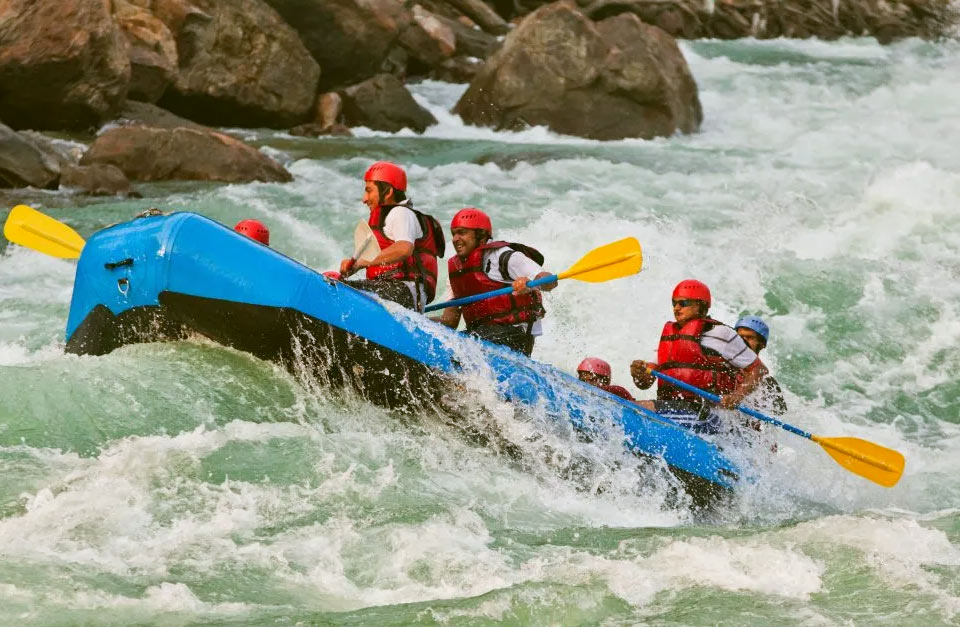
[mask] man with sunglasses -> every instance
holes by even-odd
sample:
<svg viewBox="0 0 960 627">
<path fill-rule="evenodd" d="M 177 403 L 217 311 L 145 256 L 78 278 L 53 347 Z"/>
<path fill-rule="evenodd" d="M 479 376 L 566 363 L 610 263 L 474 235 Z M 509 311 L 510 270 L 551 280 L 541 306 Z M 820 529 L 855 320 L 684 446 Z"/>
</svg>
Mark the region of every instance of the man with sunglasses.
<svg viewBox="0 0 960 627">
<path fill-rule="evenodd" d="M 636 385 L 641 389 L 649 389 L 657 379 L 647 369 L 654 369 L 689 384 L 720 396 L 722 408 L 732 409 L 757 387 L 761 378 L 769 371 L 735 330 L 707 316 L 712 302 L 709 288 L 700 281 L 689 279 L 680 282 L 673 291 L 672 298 L 675 321 L 667 322 L 663 328 L 657 353 L 658 364 L 636 359 L 631 365 L 631 374 Z M 670 418 L 684 426 L 700 433 L 716 433 L 720 428 L 720 416 L 699 396 L 659 379 L 656 401 L 639 401 L 642 406 Z"/>
</svg>

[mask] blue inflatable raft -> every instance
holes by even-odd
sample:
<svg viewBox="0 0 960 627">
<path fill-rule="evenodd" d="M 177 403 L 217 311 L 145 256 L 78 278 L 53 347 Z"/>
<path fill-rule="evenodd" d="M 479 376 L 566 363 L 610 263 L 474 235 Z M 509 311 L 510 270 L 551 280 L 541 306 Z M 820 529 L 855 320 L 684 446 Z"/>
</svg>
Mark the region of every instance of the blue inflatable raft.
<svg viewBox="0 0 960 627">
<path fill-rule="evenodd" d="M 373 402 L 392 407 L 435 396 L 454 377 L 478 363 L 495 378 L 498 396 L 518 406 L 535 406 L 587 433 L 611 426 L 634 453 L 662 458 L 692 493 L 723 493 L 737 484 L 739 471 L 715 444 L 629 402 L 585 384 L 570 375 L 499 346 L 469 339 L 420 315 L 393 312 L 378 299 L 329 278 L 208 218 L 187 212 L 139 218 L 101 230 L 88 240 L 79 260 L 66 332 L 67 352 L 102 355 L 126 344 L 179 338 L 197 332 L 217 342 L 291 368 L 307 365 L 310 371 L 332 386 L 350 385 Z M 475 355 L 463 360 L 464 341 Z"/>
</svg>

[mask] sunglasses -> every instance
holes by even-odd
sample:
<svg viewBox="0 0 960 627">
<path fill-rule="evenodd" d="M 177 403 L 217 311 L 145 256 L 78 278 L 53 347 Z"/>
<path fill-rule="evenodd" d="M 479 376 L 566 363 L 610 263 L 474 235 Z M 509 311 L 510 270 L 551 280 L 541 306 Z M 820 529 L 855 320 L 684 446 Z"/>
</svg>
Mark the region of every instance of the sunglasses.
<svg viewBox="0 0 960 627">
<path fill-rule="evenodd" d="M 699 303 L 700 301 L 693 299 L 680 299 L 672 301 L 674 306 L 687 307 Z"/>
</svg>

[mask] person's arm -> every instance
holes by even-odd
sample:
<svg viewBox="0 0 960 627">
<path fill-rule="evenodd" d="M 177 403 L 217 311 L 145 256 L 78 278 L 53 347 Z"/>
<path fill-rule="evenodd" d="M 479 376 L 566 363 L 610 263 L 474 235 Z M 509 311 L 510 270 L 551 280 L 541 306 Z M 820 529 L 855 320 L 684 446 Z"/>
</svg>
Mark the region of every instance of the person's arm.
<svg viewBox="0 0 960 627">
<path fill-rule="evenodd" d="M 515 250 L 505 254 L 510 254 L 507 263 L 508 276 L 503 276 L 505 280 L 511 280 L 515 295 L 529 292 L 531 288 L 526 287 L 529 281 L 549 276 L 552 274 L 544 270 L 541 266 L 521 252 Z M 558 285 L 555 281 L 534 288 L 544 291 L 551 291 Z"/>
<path fill-rule="evenodd" d="M 414 245 L 412 241 L 395 241 L 380 253 L 377 257 L 370 261 L 358 260 L 355 264 L 357 268 L 362 268 L 372 266 L 388 265 L 402 260 L 411 255 L 414 249 Z"/>
<path fill-rule="evenodd" d="M 512 284 L 515 294 L 523 294 L 532 290 L 526 286 L 530 280 L 533 280 L 552 275 L 550 272 L 542 271 L 534 276 L 533 279 L 529 279 L 526 277 L 520 277 L 514 280 Z M 557 286 L 558 281 L 552 282 L 540 285 L 535 288 L 544 291 L 551 291 Z"/>
<path fill-rule="evenodd" d="M 741 382 L 733 392 L 720 396 L 720 405 L 727 409 L 734 409 L 747 396 L 757 388 L 762 378 L 767 375 L 769 371 L 763 363 L 757 358 L 753 363 L 743 370 L 743 378 Z"/>
<path fill-rule="evenodd" d="M 449 307 L 444 309 L 441 316 L 431 317 L 431 319 L 455 330 L 459 325 L 461 317 L 461 311 L 459 307 Z"/>
<path fill-rule="evenodd" d="M 640 389 L 649 389 L 654 383 L 656 379 L 647 369 L 656 370 L 657 363 L 648 362 L 641 360 L 634 360 L 631 364 L 630 371 L 635 385 Z"/>
</svg>

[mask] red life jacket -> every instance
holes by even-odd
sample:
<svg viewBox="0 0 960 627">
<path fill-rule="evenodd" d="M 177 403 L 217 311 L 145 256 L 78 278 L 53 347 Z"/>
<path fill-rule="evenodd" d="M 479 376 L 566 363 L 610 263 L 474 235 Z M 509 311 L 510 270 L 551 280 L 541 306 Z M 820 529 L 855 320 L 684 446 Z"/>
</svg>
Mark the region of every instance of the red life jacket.
<svg viewBox="0 0 960 627">
<path fill-rule="evenodd" d="M 630 393 L 629 391 L 621 386 L 617 385 L 601 385 L 600 388 L 606 391 L 616 395 L 629 401 L 635 401 L 634 397 Z"/>
<path fill-rule="evenodd" d="M 521 295 L 509 294 L 496 296 L 467 305 L 461 309 L 468 329 L 483 324 L 509 325 L 535 321 L 545 315 L 540 290 L 533 290 Z M 455 256 L 448 260 L 449 281 L 455 298 L 459 298 L 487 292 L 505 287 L 504 283 L 490 279 L 482 267 L 484 251 L 507 247 L 524 254 L 539 264 L 543 264 L 543 256 L 533 248 L 520 244 L 494 241 L 475 248 L 465 259 Z M 507 262 L 511 253 L 504 253 L 500 258 L 500 274 L 508 279 Z"/>
<path fill-rule="evenodd" d="M 663 329 L 658 349 L 658 365 L 657 370 L 684 382 L 718 395 L 730 393 L 736 388 L 739 370 L 733 367 L 715 351 L 703 349 L 700 342 L 703 333 L 721 322 L 707 318 L 698 318 L 687 322 L 682 326 L 675 322 L 667 322 Z M 693 393 L 683 390 L 664 381 L 658 380 L 657 400 L 674 400 L 699 401 L 700 397 Z"/>
<path fill-rule="evenodd" d="M 399 205 L 411 209 L 417 218 L 424 236 L 415 241 L 413 254 L 397 262 L 390 264 L 366 267 L 366 279 L 376 278 L 409 281 L 424 284 L 428 303 L 435 298 L 438 267 L 437 258 L 445 255 L 445 241 L 441 225 L 432 216 L 425 214 L 405 205 Z M 385 249 L 395 242 L 384 235 L 383 229 L 388 214 L 396 205 L 375 207 L 371 212 L 368 223 L 381 249 Z"/>
</svg>

